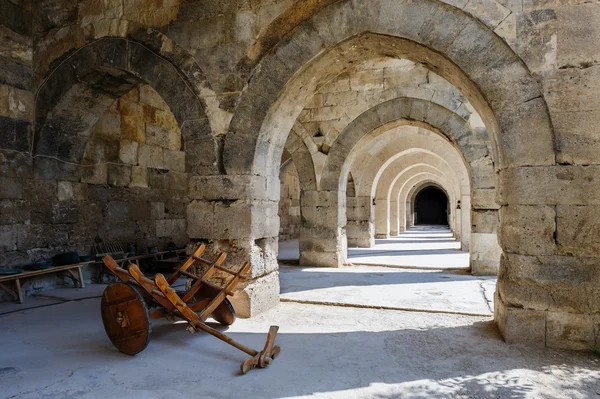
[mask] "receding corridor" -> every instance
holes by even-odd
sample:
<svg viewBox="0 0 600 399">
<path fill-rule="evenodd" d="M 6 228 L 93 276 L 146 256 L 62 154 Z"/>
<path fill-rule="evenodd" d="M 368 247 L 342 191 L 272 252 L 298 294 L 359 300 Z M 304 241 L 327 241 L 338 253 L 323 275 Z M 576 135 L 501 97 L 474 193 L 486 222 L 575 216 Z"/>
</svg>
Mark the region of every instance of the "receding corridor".
<svg viewBox="0 0 600 399">
<path fill-rule="evenodd" d="M 469 251 L 460 251 L 461 245 L 453 236 L 448 227 L 436 226 L 417 226 L 388 239 L 376 239 L 374 248 L 348 248 L 348 264 L 361 265 L 374 265 L 409 268 L 436 269 L 459 269 L 466 270 L 469 266 Z M 298 240 L 280 242 L 279 253 L 279 259 L 288 264 L 299 258 Z"/>
</svg>

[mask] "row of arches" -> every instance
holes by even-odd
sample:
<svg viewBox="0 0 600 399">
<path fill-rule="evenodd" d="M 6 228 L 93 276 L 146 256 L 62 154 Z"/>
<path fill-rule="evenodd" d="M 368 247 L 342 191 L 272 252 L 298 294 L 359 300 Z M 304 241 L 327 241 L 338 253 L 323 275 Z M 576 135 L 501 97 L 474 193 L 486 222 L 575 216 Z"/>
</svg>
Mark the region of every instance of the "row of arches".
<svg viewBox="0 0 600 399">
<path fill-rule="evenodd" d="M 509 46 L 490 29 L 461 10 L 435 0 L 413 2 L 345 0 L 331 3 L 292 23 L 295 28 L 272 38 L 273 46 L 253 63 L 225 135 L 213 134 L 205 109 L 210 88 L 195 59 L 165 36 L 149 31 L 125 39 L 103 38 L 65 56 L 37 92 L 34 149 L 36 173 L 42 178 L 77 182 L 82 178 L 79 166 L 93 127 L 112 102 L 142 83 L 151 85 L 169 106 L 179 126 L 186 163 L 179 184 L 187 187 L 185 217 L 188 238 L 212 241 L 215 250 L 232 245 L 240 258 L 252 258 L 252 281 L 238 300 L 246 308 L 239 313 L 249 315 L 266 309 L 278 301 L 278 283 L 276 262 L 280 166 L 285 147 L 298 173 L 301 263 L 322 266 L 342 266 L 352 220 L 356 236 L 384 236 L 399 232 L 407 224 L 421 222 L 414 199 L 431 186 L 441 187 L 448 199 L 448 222 L 463 244 L 472 251 L 472 269 L 497 268 L 503 250 L 496 318 L 507 339 L 518 339 L 518 329 L 511 324 L 511 314 L 527 315 L 547 309 L 530 309 L 531 293 L 507 288 L 519 279 L 517 267 L 506 255 L 526 257 L 555 255 L 510 244 L 526 231 L 527 218 L 502 216 L 546 210 L 544 196 L 529 198 L 526 211 L 518 198 L 506 193 L 525 184 L 533 168 L 543 174 L 555 165 L 554 135 L 545 101 L 535 78 Z M 324 86 L 362 62 L 386 57 L 414 62 L 442 78 L 464 96 L 482 126 L 473 126 L 460 112 L 431 101 L 405 95 L 386 99 L 348 117 L 347 123 L 326 151 L 311 144 L 296 122 L 310 98 Z M 536 277 L 530 280 L 545 295 L 544 280 Z M 348 196 L 349 175 L 355 196 Z M 317 166 L 315 152 L 323 153 Z M 347 205 L 354 206 L 350 219 Z"/>
</svg>

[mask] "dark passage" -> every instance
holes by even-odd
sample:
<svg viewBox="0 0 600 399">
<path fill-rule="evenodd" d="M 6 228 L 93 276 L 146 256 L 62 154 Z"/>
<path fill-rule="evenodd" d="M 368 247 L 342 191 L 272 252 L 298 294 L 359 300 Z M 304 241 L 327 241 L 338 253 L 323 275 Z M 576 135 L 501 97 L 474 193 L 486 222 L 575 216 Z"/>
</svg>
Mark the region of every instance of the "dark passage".
<svg viewBox="0 0 600 399">
<path fill-rule="evenodd" d="M 447 225 L 448 223 L 447 211 L 448 203 L 448 199 L 445 193 L 441 190 L 435 187 L 430 186 L 419 192 L 415 200 L 415 225 Z"/>
</svg>

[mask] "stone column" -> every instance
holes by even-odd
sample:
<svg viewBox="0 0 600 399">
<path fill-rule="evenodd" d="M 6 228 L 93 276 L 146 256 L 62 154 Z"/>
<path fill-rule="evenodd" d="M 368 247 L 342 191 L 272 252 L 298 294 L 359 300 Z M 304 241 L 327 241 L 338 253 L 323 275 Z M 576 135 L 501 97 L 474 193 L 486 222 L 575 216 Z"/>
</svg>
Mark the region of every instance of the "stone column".
<svg viewBox="0 0 600 399">
<path fill-rule="evenodd" d="M 347 219 L 346 230 L 348 246 L 352 247 L 369 248 L 375 246 L 375 227 L 373 213 L 372 198 L 369 196 L 363 196 L 359 197 L 352 197 L 346 198 L 347 204 Z"/>
<path fill-rule="evenodd" d="M 461 233 L 460 237 L 462 248 L 465 252 L 470 250 L 471 233 L 471 200 L 469 195 L 461 195 L 461 202 L 460 219 L 457 220 L 457 224 L 461 224 Z"/>
<path fill-rule="evenodd" d="M 277 255 L 277 248 L 279 225 L 278 209 L 279 191 L 278 178 L 271 178 L 249 175 L 217 175 L 213 176 L 195 176 L 190 178 L 188 193 L 191 201 L 187 209 L 187 232 L 192 242 L 205 242 L 207 246 L 206 257 L 213 260 L 220 251 L 228 252 L 227 264 L 233 268 L 240 267 L 246 260 L 251 262 L 251 280 L 244 283 L 243 287 L 232 299 L 237 314 L 241 317 L 250 317 L 270 309 L 279 303 L 279 285 Z"/>
<path fill-rule="evenodd" d="M 389 203 L 387 199 L 376 199 L 375 210 L 375 237 L 384 239 L 389 238 L 390 234 L 390 214 Z"/>
<path fill-rule="evenodd" d="M 393 236 L 398 236 L 399 230 L 400 232 L 399 223 L 399 209 L 398 202 L 396 201 L 390 201 L 390 236 L 395 237 Z"/>
<path fill-rule="evenodd" d="M 302 191 L 300 201 L 302 215 L 300 233 L 300 264 L 308 266 L 341 267 L 345 263 L 347 252 L 345 230 L 345 194 L 341 197 L 339 191 Z"/>
<path fill-rule="evenodd" d="M 598 266 L 600 247 L 598 236 L 598 221 L 600 213 L 600 183 L 598 166 L 554 165 L 550 166 L 521 167 L 504 170 L 499 174 L 502 183 L 499 236 L 501 245 L 504 251 L 501 261 L 496 294 L 494 317 L 506 341 L 510 343 L 526 343 L 587 351 L 599 345 L 600 317 L 600 273 Z"/>
<path fill-rule="evenodd" d="M 499 222 L 498 213 L 499 206 L 496 202 L 494 189 L 474 189 L 472 203 L 470 206 L 470 243 L 471 263 L 472 273 L 480 275 L 497 275 L 502 251 L 498 242 L 497 227 Z"/>
</svg>

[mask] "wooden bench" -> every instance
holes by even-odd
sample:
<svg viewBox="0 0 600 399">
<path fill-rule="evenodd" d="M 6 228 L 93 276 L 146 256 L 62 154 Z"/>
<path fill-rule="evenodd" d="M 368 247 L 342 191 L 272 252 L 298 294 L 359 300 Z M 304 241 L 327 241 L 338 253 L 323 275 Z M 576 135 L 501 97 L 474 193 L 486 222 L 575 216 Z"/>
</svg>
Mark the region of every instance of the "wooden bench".
<svg viewBox="0 0 600 399">
<path fill-rule="evenodd" d="M 16 299 L 19 303 L 23 303 L 23 295 L 21 281 L 23 279 L 58 272 L 68 272 L 67 276 L 71 277 L 73 281 L 78 283 L 81 289 L 85 287 L 82 270 L 82 267 L 93 262 L 83 262 L 81 263 L 51 267 L 47 269 L 32 271 L 26 271 L 22 273 L 4 276 L 0 276 L 0 288 L 8 293 Z M 10 289 L 7 285 L 3 284 L 3 282 L 8 282 L 13 280 L 15 285 L 15 290 Z M 77 269 L 77 274 L 75 274 L 74 269 Z"/>
</svg>

